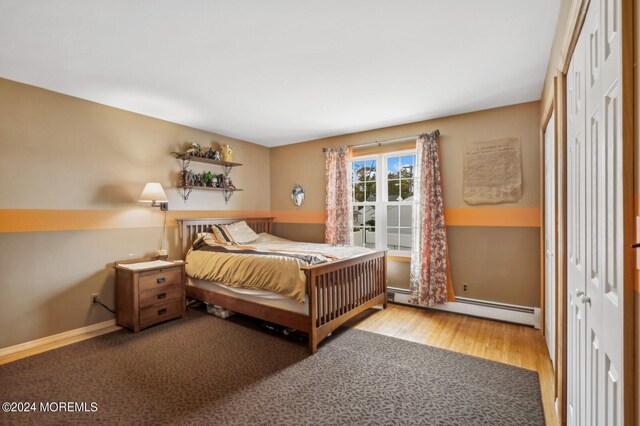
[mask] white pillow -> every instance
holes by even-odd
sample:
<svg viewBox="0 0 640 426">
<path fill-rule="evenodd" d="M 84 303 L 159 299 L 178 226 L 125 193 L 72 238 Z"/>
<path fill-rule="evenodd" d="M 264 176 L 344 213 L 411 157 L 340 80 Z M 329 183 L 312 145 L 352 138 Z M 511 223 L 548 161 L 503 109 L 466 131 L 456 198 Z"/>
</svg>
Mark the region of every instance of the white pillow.
<svg viewBox="0 0 640 426">
<path fill-rule="evenodd" d="M 259 237 L 246 223 L 245 221 L 241 221 L 233 223 L 226 225 L 213 225 L 212 228 L 218 227 L 220 229 L 232 240 L 231 243 L 244 244 L 256 241 Z"/>
</svg>

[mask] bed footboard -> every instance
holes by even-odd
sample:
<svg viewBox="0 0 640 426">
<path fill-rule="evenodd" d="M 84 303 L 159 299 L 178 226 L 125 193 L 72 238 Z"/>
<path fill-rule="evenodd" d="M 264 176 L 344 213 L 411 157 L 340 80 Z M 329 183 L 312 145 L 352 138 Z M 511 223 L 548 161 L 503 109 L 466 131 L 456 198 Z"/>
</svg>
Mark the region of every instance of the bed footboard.
<svg viewBox="0 0 640 426">
<path fill-rule="evenodd" d="M 352 317 L 369 308 L 378 305 L 383 305 L 386 309 L 387 297 L 386 273 L 387 263 L 387 251 L 383 250 L 325 264 L 316 265 L 303 268 L 307 278 L 307 293 L 309 297 L 309 348 L 311 353 L 315 353 L 319 342 L 341 325 Z"/>
</svg>

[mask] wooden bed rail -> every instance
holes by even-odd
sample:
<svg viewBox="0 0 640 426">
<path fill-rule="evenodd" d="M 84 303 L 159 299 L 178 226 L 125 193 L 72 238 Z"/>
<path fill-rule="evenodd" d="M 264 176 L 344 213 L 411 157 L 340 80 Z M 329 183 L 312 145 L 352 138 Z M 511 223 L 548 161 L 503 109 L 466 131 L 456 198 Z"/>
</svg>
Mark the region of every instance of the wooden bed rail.
<svg viewBox="0 0 640 426">
<path fill-rule="evenodd" d="M 310 337 L 309 341 L 311 353 L 315 353 L 319 342 L 350 318 L 371 307 L 382 304 L 386 309 L 387 299 L 386 282 L 387 254 L 386 250 L 382 250 L 328 263 L 300 268 L 305 272 L 307 279 L 307 292 L 309 300 Z"/>
</svg>

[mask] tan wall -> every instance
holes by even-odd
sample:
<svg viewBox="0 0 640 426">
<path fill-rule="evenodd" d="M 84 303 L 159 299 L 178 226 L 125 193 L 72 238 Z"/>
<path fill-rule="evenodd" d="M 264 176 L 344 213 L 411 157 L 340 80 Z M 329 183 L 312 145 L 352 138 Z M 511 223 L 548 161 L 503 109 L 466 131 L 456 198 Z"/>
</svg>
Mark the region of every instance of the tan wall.
<svg viewBox="0 0 640 426">
<path fill-rule="evenodd" d="M 100 307 L 90 305 L 90 293 L 100 292 L 105 303 L 113 307 L 113 276 L 111 264 L 117 260 L 154 254 L 161 234 L 162 216 L 159 210 L 140 206 L 137 199 L 146 182 L 155 181 L 162 183 L 170 200 L 168 239 L 171 256 L 178 256 L 174 218 L 182 216 L 268 215 L 270 200 L 268 148 L 132 113 L 0 78 L 0 242 L 0 300 L 4 301 L 0 316 L 0 348 L 85 326 L 112 318 L 112 314 Z M 181 164 L 170 153 L 183 148 L 186 142 L 197 142 L 207 147 L 214 143 L 230 143 L 235 149 L 235 160 L 246 165 L 233 170 L 233 182 L 245 191 L 235 194 L 226 206 L 222 194 L 195 190 L 185 204 L 176 188 Z"/>
<path fill-rule="evenodd" d="M 279 147 L 270 150 L 271 160 L 271 206 L 274 211 L 285 210 L 311 211 L 324 210 L 325 203 L 324 162 L 323 147 L 363 143 L 412 135 L 439 129 L 441 133 L 441 158 L 447 208 L 468 208 L 462 198 L 462 176 L 463 154 L 466 144 L 474 142 L 487 141 L 513 136 L 521 138 L 522 143 L 523 195 L 521 202 L 480 207 L 507 208 L 540 207 L 539 172 L 539 101 L 516 105 L 370 131 L 345 135 Z M 301 184 L 305 191 L 305 202 L 298 210 L 291 204 L 290 191 L 296 183 Z"/>
<path fill-rule="evenodd" d="M 269 210 L 269 149 L 261 146 L 225 137 L 34 87 L 0 79 L 0 182 L 0 209 L 97 209 L 130 208 L 135 205 L 145 183 L 152 181 L 161 183 L 167 192 L 171 210 Z M 237 187 L 243 188 L 245 192 L 235 194 L 226 206 L 221 194 L 194 190 L 187 203 L 182 200 L 176 187 L 182 163 L 172 156 L 170 152 L 182 150 L 187 142 L 195 142 L 207 147 L 214 145 L 228 143 L 234 147 L 234 160 L 247 165 L 233 170 L 232 177 Z M 193 169 L 221 173 L 221 169 L 194 163 Z"/>
<path fill-rule="evenodd" d="M 407 136 L 439 129 L 441 133 L 441 155 L 446 210 L 456 219 L 456 227 L 449 226 L 452 273 L 456 295 L 528 306 L 539 306 L 539 210 L 540 197 L 539 152 L 539 136 L 540 106 L 539 101 L 523 104 L 421 122 L 279 147 L 271 149 L 271 207 L 280 223 L 276 225 L 275 232 L 286 237 L 294 237 L 299 240 L 318 241 L 323 235 L 323 212 L 325 207 L 324 158 L 321 147 L 354 144 Z M 462 198 L 462 166 L 465 145 L 473 142 L 499 139 L 507 137 L 519 137 L 522 142 L 523 170 L 523 199 L 518 203 L 473 207 L 465 204 Z M 393 262 L 389 268 L 389 285 L 408 289 L 408 262 Z M 301 184 L 305 190 L 305 203 L 299 208 L 294 207 L 289 196 L 294 184 Z M 486 220 L 500 212 L 506 220 L 497 224 Z M 468 282 L 468 293 L 462 291 L 462 282 Z M 531 220 L 531 211 L 538 220 Z"/>
</svg>

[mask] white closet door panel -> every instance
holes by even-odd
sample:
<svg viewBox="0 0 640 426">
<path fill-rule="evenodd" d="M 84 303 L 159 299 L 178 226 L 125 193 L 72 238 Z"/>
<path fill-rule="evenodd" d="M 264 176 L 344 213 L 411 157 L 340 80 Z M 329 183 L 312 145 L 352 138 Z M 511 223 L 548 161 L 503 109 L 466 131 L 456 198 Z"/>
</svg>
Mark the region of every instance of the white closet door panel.
<svg viewBox="0 0 640 426">
<path fill-rule="evenodd" d="M 555 148 L 555 114 L 552 114 L 545 130 L 545 225 L 544 233 L 545 251 L 545 336 L 548 350 L 554 369 L 556 364 L 555 355 L 556 305 L 556 250 L 555 252 L 556 240 L 555 234 L 556 228 L 556 180 L 555 165 L 556 161 Z"/>
<path fill-rule="evenodd" d="M 601 81 L 602 38 L 599 2 L 594 1 L 589 8 L 583 29 L 586 39 L 585 51 L 586 55 L 587 78 L 585 85 L 586 117 L 587 178 L 587 231 L 586 235 L 587 253 L 586 263 L 587 267 L 585 298 L 582 303 L 585 309 L 586 347 L 586 403 L 587 409 L 584 425 L 602 425 L 602 408 L 600 402 L 604 395 L 602 376 L 604 369 L 604 358 L 602 348 L 602 328 L 600 298 L 592 296 L 601 293 L 605 273 L 604 256 L 605 251 L 603 227 L 604 229 L 605 188 L 602 177 L 605 149 L 602 136 Z"/>
</svg>

